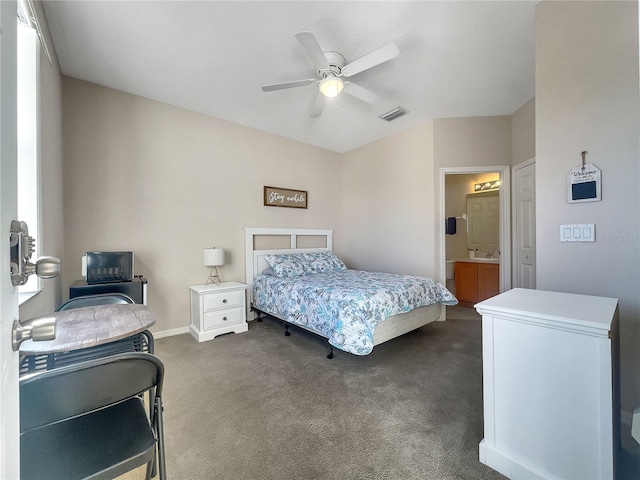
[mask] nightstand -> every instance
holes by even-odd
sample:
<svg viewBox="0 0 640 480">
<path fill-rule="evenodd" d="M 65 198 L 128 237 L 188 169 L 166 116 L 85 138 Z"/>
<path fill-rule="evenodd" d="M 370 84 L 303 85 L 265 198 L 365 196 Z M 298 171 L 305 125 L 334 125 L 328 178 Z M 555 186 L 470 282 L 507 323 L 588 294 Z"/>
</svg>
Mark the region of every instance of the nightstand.
<svg viewBox="0 0 640 480">
<path fill-rule="evenodd" d="M 246 320 L 246 307 L 245 292 L 247 285 L 237 282 L 224 282 L 220 284 L 190 286 L 191 302 L 191 324 L 189 329 L 192 336 L 200 342 L 211 340 L 219 335 L 232 332 L 237 333 L 245 332 L 249 329 Z"/>
</svg>

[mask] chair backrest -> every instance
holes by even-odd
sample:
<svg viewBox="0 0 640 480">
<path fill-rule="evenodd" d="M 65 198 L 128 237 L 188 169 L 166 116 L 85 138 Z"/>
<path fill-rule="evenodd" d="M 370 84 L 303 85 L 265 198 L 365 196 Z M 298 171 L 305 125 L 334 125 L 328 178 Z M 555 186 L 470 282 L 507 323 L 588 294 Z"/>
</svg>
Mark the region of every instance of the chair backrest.
<svg viewBox="0 0 640 480">
<path fill-rule="evenodd" d="M 20 378 L 20 424 L 22 432 L 114 404 L 125 399 L 130 398 L 155 387 L 154 392 L 157 397 L 161 395 L 164 370 L 163 362 L 153 355 L 146 353 L 132 352 L 114 355 L 25 376 Z"/>
<path fill-rule="evenodd" d="M 135 303 L 131 297 L 122 293 L 108 293 L 104 294 L 99 294 L 82 296 L 73 298 L 62 304 L 55 310 L 58 311 L 66 310 L 96 305 L 115 304 L 131 304 Z"/>
</svg>

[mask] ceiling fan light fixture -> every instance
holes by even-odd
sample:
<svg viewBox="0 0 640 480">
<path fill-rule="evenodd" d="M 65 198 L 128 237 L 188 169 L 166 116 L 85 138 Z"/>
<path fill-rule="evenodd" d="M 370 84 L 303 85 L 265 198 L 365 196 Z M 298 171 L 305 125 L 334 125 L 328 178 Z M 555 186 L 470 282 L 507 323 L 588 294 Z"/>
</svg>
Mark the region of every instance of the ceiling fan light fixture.
<svg viewBox="0 0 640 480">
<path fill-rule="evenodd" d="M 322 79 L 319 84 L 319 89 L 321 93 L 327 97 L 331 98 L 335 97 L 340 94 L 344 87 L 344 83 L 342 79 L 333 75 L 329 75 Z"/>
</svg>

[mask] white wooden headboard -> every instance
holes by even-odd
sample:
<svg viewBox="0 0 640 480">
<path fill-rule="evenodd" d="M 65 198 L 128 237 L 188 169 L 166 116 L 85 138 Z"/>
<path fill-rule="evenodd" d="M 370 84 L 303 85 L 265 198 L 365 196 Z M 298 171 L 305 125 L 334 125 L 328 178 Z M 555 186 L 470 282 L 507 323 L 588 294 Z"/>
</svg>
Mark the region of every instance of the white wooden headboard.
<svg viewBox="0 0 640 480">
<path fill-rule="evenodd" d="M 247 285 L 247 293 L 248 297 L 247 306 L 247 320 L 253 320 L 255 315 L 251 311 L 251 305 L 253 301 L 253 278 L 263 272 L 269 265 L 265 258 L 266 254 L 276 254 L 307 253 L 327 251 L 332 251 L 333 229 L 280 228 L 244 227 L 245 235 L 245 266 L 246 270 L 245 281 Z M 255 237 L 263 237 L 267 236 L 288 236 L 290 240 L 289 248 L 269 249 L 255 249 Z M 298 248 L 298 236 L 304 236 L 325 237 L 326 241 L 326 246 L 322 247 L 306 248 Z"/>
</svg>

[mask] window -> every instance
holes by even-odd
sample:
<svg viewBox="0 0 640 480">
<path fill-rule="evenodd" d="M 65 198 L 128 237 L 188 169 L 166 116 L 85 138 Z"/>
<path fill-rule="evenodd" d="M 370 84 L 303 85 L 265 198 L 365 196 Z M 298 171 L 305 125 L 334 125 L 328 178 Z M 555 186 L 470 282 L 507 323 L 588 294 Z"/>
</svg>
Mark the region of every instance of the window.
<svg viewBox="0 0 640 480">
<path fill-rule="evenodd" d="M 39 40 L 37 30 L 31 26 L 19 3 L 17 41 L 17 129 L 18 145 L 17 154 L 18 198 L 18 219 L 27 222 L 29 229 L 29 234 L 36 239 L 36 250 L 31 258 L 37 258 L 42 250 L 40 245 L 39 170 L 39 102 L 38 74 L 39 58 Z M 20 298 L 21 302 L 38 292 L 41 287 L 40 279 L 33 274 L 25 285 L 19 287 Z"/>
</svg>

